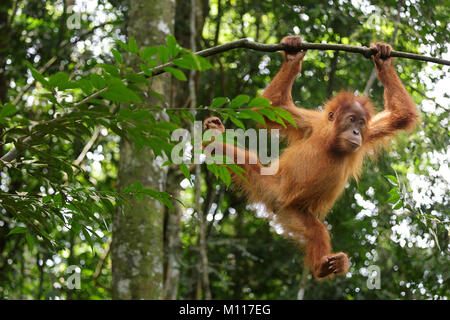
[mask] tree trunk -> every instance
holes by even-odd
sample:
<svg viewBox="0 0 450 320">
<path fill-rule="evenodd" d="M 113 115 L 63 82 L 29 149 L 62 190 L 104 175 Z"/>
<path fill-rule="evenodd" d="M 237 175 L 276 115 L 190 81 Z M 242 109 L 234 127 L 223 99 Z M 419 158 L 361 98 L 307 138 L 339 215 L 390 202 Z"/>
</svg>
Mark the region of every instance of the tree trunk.
<svg viewBox="0 0 450 320">
<path fill-rule="evenodd" d="M 111 249 L 112 267 L 112 299 L 158 299 L 162 298 L 163 278 L 163 218 L 164 208 L 159 202 L 146 198 L 140 200 L 132 198 L 127 206 L 117 208 L 113 221 L 113 240 Z M 153 46 L 163 44 L 168 34 L 173 34 L 175 1 L 151 0 L 130 0 L 128 35 L 134 37 L 140 46 Z M 145 148 L 137 152 L 134 145 L 122 140 L 120 146 L 120 155 L 118 179 L 120 190 L 139 180 L 146 187 L 150 187 L 162 191 L 166 177 L 166 171 L 160 168 L 162 161 L 155 158 L 151 150 Z M 170 75 L 152 78 L 152 90 L 159 92 L 168 100 Z M 130 60 L 128 64 L 136 69 L 138 61 Z M 159 103 L 149 98 L 147 105 Z M 163 114 L 155 114 L 156 118 L 161 118 Z"/>
<path fill-rule="evenodd" d="M 182 255 L 181 224 L 182 210 L 181 206 L 177 201 L 173 200 L 174 211 L 172 212 L 166 209 L 165 213 L 164 254 L 165 261 L 164 268 L 164 282 L 163 299 L 170 300 L 174 300 L 178 297 L 178 292 Z M 182 178 L 182 175 L 178 169 L 169 171 L 167 178 L 167 190 L 170 190 L 175 198 L 179 198 L 180 193 L 179 186 L 179 182 Z"/>
<path fill-rule="evenodd" d="M 9 80 L 6 74 L 6 60 L 8 53 L 8 44 L 10 36 L 10 28 L 8 16 L 8 11 L 12 6 L 12 0 L 1 1 L 3 2 L 0 6 L 0 58 L 0 103 L 7 103 L 7 91 L 9 87 Z"/>
<path fill-rule="evenodd" d="M 201 168 L 200 164 L 196 164 L 195 169 L 195 200 L 196 210 L 199 222 L 199 234 L 200 262 L 204 299 L 210 300 L 211 296 L 209 280 L 209 265 L 207 252 L 206 235 L 206 222 L 200 201 L 201 195 Z M 193 52 L 197 51 L 196 37 L 197 35 L 196 22 L 198 13 L 196 0 L 191 0 L 190 31 L 190 47 Z M 189 92 L 191 108 L 195 117 L 195 109 L 197 105 L 196 88 L 195 80 L 196 72 L 192 69 L 189 76 Z M 194 124 L 192 124 L 191 129 L 192 133 L 194 130 Z"/>
</svg>

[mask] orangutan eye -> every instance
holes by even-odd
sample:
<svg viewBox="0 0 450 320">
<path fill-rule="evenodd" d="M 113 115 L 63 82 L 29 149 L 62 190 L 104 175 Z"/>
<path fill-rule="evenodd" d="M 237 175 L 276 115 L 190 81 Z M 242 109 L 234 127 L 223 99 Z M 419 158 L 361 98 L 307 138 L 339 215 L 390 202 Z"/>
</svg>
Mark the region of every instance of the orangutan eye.
<svg viewBox="0 0 450 320">
<path fill-rule="evenodd" d="M 349 119 L 351 122 L 355 122 L 355 120 L 356 120 L 354 116 L 350 116 Z"/>
<path fill-rule="evenodd" d="M 365 126 L 365 121 L 364 120 L 360 120 L 359 125 L 361 126 Z"/>
</svg>

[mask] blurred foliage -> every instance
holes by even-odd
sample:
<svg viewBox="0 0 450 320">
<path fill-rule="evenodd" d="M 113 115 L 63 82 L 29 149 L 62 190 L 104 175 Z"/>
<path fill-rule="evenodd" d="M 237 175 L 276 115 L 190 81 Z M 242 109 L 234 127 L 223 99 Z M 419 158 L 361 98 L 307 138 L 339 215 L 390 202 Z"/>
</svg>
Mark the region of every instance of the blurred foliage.
<svg viewBox="0 0 450 320">
<path fill-rule="evenodd" d="M 281 55 L 238 49 L 205 59 L 195 58 L 169 35 L 166 45 L 141 49 L 132 38 L 125 42 L 127 2 L 99 0 L 95 9 L 80 7 L 92 14 L 81 15 L 81 28 L 67 28 L 69 1 L 7 1 L 0 4 L 0 138 L 0 153 L 2 157 L 15 146 L 20 154 L 13 162 L 0 162 L 0 297 L 10 299 L 110 299 L 111 265 L 108 255 L 111 217 L 115 205 L 125 205 L 129 195 L 145 200 L 144 195 L 156 198 L 171 208 L 173 190 L 158 192 L 136 183 L 120 194 L 116 192 L 119 139 L 130 139 L 140 148 L 151 148 L 156 155 L 169 155 L 173 147 L 169 134 L 178 127 L 189 128 L 189 122 L 216 114 L 231 128 L 248 128 L 262 122 L 260 112 L 253 113 L 246 107 L 257 106 L 281 123 L 291 120 L 256 97 L 281 66 Z M 216 165 L 202 165 L 202 205 L 207 217 L 207 237 L 212 296 L 216 299 L 332 299 L 434 299 L 449 297 L 449 205 L 448 168 L 449 121 L 448 94 L 440 90 L 435 97 L 430 91 L 448 80 L 448 67 L 396 58 L 397 71 L 421 110 L 422 122 L 413 134 L 403 135 L 375 160 L 367 160 L 360 183 L 351 182 L 326 219 L 334 249 L 350 253 L 351 268 L 346 277 L 317 282 L 303 266 L 303 255 L 297 246 L 279 234 L 273 221 L 262 219 L 263 213 L 246 204 L 245 198 L 228 187 L 230 180 L 228 170 Z M 265 43 L 276 43 L 287 34 L 301 34 L 306 41 L 366 45 L 373 41 L 391 42 L 396 50 L 441 56 L 447 52 L 450 35 L 447 24 L 450 8 L 440 1 L 324 1 L 204 0 L 207 11 L 200 44 L 207 47 L 246 37 Z M 363 92 L 374 65 L 360 55 L 311 50 L 305 58 L 302 74 L 295 83 L 293 93 L 297 105 L 306 108 L 320 108 L 325 100 L 343 88 Z M 150 108 L 165 110 L 168 118 L 163 121 L 142 107 L 141 96 L 146 94 L 161 95 L 148 90 L 152 67 L 173 59 L 180 69 L 165 69 L 179 81 L 187 80 L 182 68 L 200 70 L 197 87 L 198 109 L 194 118 L 191 111 L 162 102 Z M 179 286 L 179 299 L 201 299 L 199 265 L 198 224 L 189 168 L 182 164 L 178 167 L 184 175 L 179 200 L 183 203 L 181 275 Z M 75 264 L 81 269 L 81 290 L 68 290 L 66 269 Z M 381 272 L 381 290 L 370 290 L 366 284 L 368 268 L 377 265 Z M 383 108 L 383 87 L 376 80 L 369 94 L 379 109 Z M 122 63 L 132 55 L 141 60 L 140 70 L 125 68 Z M 99 21 L 97 13 L 105 13 L 106 20 Z M 179 16 L 176 25 L 186 24 Z M 55 57 L 55 62 L 44 68 Z"/>
</svg>

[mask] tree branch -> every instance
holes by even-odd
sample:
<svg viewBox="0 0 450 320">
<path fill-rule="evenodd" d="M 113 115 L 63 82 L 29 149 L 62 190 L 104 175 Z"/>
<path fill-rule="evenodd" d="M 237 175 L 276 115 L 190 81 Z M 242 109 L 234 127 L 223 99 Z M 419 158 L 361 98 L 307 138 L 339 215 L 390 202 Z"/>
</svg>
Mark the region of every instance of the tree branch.
<svg viewBox="0 0 450 320">
<path fill-rule="evenodd" d="M 258 43 L 246 38 L 237 40 L 196 52 L 194 54 L 204 57 L 210 56 L 234 49 L 241 48 L 251 49 L 256 51 L 269 52 L 281 51 L 286 49 L 284 45 L 280 44 L 268 44 Z M 298 51 L 303 50 L 325 50 L 342 51 L 362 54 L 365 58 L 369 58 L 377 52 L 370 48 L 363 46 L 346 45 L 338 44 L 314 43 L 310 43 L 304 42 L 301 46 L 297 47 Z M 390 56 L 430 62 L 445 65 L 450 65 L 450 61 L 438 58 L 405 52 L 397 51 L 392 51 Z M 169 66 L 173 68 L 174 64 L 170 62 L 156 67 L 152 71 L 152 75 L 158 75 L 166 72 L 162 69 Z"/>
</svg>

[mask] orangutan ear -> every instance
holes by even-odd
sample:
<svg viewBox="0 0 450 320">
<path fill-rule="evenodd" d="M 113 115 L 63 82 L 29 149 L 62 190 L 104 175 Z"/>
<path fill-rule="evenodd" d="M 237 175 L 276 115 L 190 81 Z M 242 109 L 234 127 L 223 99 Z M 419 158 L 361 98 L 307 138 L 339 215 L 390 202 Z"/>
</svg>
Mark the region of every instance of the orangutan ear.
<svg viewBox="0 0 450 320">
<path fill-rule="evenodd" d="M 333 121 L 334 119 L 334 113 L 332 112 L 331 111 L 328 115 L 328 119 L 329 121 Z"/>
</svg>

